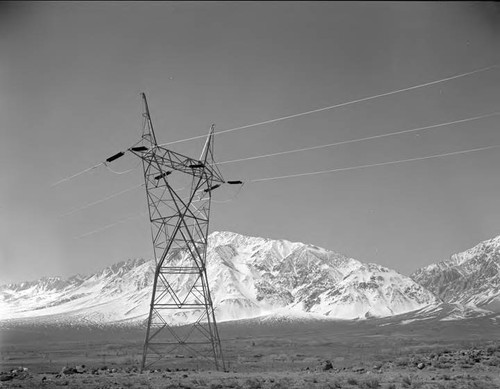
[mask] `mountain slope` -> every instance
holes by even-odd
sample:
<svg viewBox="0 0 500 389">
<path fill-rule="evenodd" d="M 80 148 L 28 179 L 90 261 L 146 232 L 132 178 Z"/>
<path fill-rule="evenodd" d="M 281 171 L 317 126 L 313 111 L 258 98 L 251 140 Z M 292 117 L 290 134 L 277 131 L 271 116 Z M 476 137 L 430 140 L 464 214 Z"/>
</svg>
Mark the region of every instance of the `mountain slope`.
<svg viewBox="0 0 500 389">
<path fill-rule="evenodd" d="M 149 290 L 153 279 L 153 270 L 150 263 L 143 260 L 131 260 L 115 264 L 89 276 L 74 276 L 64 281 L 59 277 L 43 278 L 37 281 L 5 286 L 0 287 L 0 310 L 2 318 L 22 318 L 37 317 L 42 319 L 46 316 L 53 321 L 65 321 L 67 316 L 83 321 L 100 322 L 114 321 L 122 319 L 135 319 L 144 317 L 144 310 L 143 305 L 148 305 Z"/>
<path fill-rule="evenodd" d="M 210 241 L 214 249 L 210 250 L 208 272 L 213 285 L 227 286 L 226 277 L 230 275 L 238 279 L 229 297 L 217 288 L 213 288 L 215 304 L 225 308 L 221 311 L 226 311 L 231 302 L 243 303 L 263 315 L 285 306 L 295 311 L 315 313 L 334 318 L 351 319 L 372 316 L 381 317 L 415 310 L 437 302 L 433 295 L 406 277 L 394 271 L 375 264 L 364 264 L 354 259 L 310 245 L 245 237 L 225 232 L 212 234 Z M 232 265 L 237 271 L 230 271 Z M 245 285 L 244 291 L 240 288 Z"/>
<path fill-rule="evenodd" d="M 500 312 L 500 236 L 484 241 L 472 248 L 461 253 L 453 255 L 450 259 L 420 269 L 412 274 L 411 278 L 432 292 L 444 301 L 450 303 L 477 307 L 493 311 Z"/>
<path fill-rule="evenodd" d="M 309 316 L 340 319 L 353 319 L 369 317 L 384 317 L 421 309 L 439 303 L 435 296 L 409 278 L 394 271 L 375 264 L 367 264 L 315 246 L 281 240 L 275 240 L 245 236 L 228 232 L 215 232 L 209 236 L 209 245 L 207 253 L 207 271 L 218 321 L 241 319 L 277 313 L 290 317 Z M 102 323 L 143 320 L 147 317 L 154 272 L 153 261 L 129 260 L 114 265 L 90 276 L 75 276 L 65 280 L 60 278 L 46 278 L 33 282 L 0 287 L 0 316 L 5 319 L 34 318 L 50 321 L 88 321 Z M 179 290 L 185 285 L 181 277 L 172 283 L 174 288 Z M 188 260 L 184 254 L 174 258 L 179 265 Z"/>
</svg>

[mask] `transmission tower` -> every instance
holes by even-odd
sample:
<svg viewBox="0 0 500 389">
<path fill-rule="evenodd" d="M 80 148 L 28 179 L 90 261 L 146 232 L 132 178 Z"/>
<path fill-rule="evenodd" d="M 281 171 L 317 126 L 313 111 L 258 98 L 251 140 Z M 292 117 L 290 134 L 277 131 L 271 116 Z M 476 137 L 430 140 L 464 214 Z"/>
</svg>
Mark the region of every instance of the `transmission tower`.
<svg viewBox="0 0 500 389">
<path fill-rule="evenodd" d="M 214 126 L 212 125 L 199 159 L 193 159 L 158 145 L 154 131 L 145 94 L 141 93 L 144 106 L 142 143 L 129 150 L 142 159 L 156 267 L 141 368 L 142 370 L 162 361 L 173 366 L 176 362 L 175 358 L 190 358 L 183 361 L 194 363 L 199 366 L 206 362 L 215 364 L 215 368 L 225 370 L 225 366 L 206 271 L 206 257 L 210 207 L 212 191 L 225 182 L 214 162 L 213 154 L 214 136 Z M 183 188 L 177 188 L 176 183 L 179 177 L 185 177 L 188 184 Z"/>
</svg>

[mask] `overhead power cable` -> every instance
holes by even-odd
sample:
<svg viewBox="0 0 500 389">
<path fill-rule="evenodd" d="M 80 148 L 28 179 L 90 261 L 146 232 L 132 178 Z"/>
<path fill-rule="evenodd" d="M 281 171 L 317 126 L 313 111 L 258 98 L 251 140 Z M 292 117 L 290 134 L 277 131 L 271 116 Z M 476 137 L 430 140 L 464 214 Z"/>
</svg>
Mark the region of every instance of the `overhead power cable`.
<svg viewBox="0 0 500 389">
<path fill-rule="evenodd" d="M 113 173 L 119 175 L 127 174 L 135 170 L 141 163 L 139 160 L 139 163 L 135 166 L 132 168 L 122 171 L 116 171 L 111 168 L 108 163 L 104 163 L 104 165 L 107 169 L 108 170 Z"/>
<path fill-rule="evenodd" d="M 139 214 L 129 216 L 125 218 L 118 220 L 119 221 L 104 226 L 91 231 L 78 236 L 73 239 L 78 239 L 86 237 L 105 230 L 113 227 L 119 224 L 121 224 L 133 219 L 134 219 L 147 215 L 147 214 L 148 213 L 144 212 Z"/>
<path fill-rule="evenodd" d="M 92 202 L 84 205 L 71 211 L 65 213 L 58 216 L 59 217 L 63 217 L 68 216 L 96 205 L 121 195 L 136 189 L 144 186 L 145 184 L 143 183 L 138 185 L 128 188 Z M 179 191 L 185 189 L 184 187 L 181 187 L 174 190 Z"/>
<path fill-rule="evenodd" d="M 114 170 L 109 166 L 109 162 L 112 162 L 107 160 L 88 168 L 83 170 L 70 176 L 64 178 L 50 185 L 53 187 L 70 180 L 75 178 L 83 174 L 88 172 L 101 166 L 105 166 L 107 170 L 114 174 L 120 175 L 129 173 L 137 168 L 138 165 L 133 168 L 123 171 L 119 172 Z"/>
<path fill-rule="evenodd" d="M 330 106 L 290 115 L 242 126 L 219 131 L 215 133 L 217 135 L 241 130 L 285 120 L 345 106 L 351 105 L 361 102 L 370 100 L 403 92 L 421 88 L 456 79 L 497 68 L 500 66 L 495 64 L 491 66 L 474 70 L 456 75 L 425 83 L 412 86 L 379 94 L 345 102 Z M 51 188 L 62 183 L 70 180 L 90 171 L 102 165 L 106 165 L 106 162 L 110 162 L 122 156 L 125 151 L 121 151 L 96 165 L 64 178 L 52 184 Z M 161 144 L 158 146 L 164 146 L 188 141 L 207 137 L 205 134 L 201 135 Z M 127 151 L 141 142 L 141 140 L 132 145 Z"/>
<path fill-rule="evenodd" d="M 78 236 L 74 238 L 77 239 L 83 238 L 97 233 L 108 229 L 131 220 L 144 216 L 149 216 L 148 212 L 142 212 L 142 213 L 126 217 L 115 222 L 93 230 Z M 76 212 L 112 198 L 131 190 L 135 189 L 141 186 L 144 186 L 144 184 L 140 184 L 140 185 L 130 188 L 107 197 L 92 203 L 90 203 L 85 206 L 62 215 L 60 217 L 72 214 Z M 238 191 L 234 197 L 228 200 L 222 201 L 218 201 L 218 203 L 224 203 L 229 202 L 234 200 L 240 192 L 243 185 L 241 185 Z M 182 201 L 186 201 L 191 199 L 191 196 L 181 199 Z M 201 200 L 192 199 L 191 204 L 198 202 Z M 194 193 L 196 194 L 205 192 L 203 190 L 199 190 Z M 184 189 L 183 187 L 175 190 L 180 190 Z"/>
<path fill-rule="evenodd" d="M 362 165 L 326 170 L 294 174 L 272 177 L 254 179 L 246 181 L 248 183 L 253 183 L 270 181 L 298 177 L 323 174 L 346 171 L 362 169 L 379 166 L 391 165 L 408 162 L 425 160 L 430 159 L 463 154 L 482 151 L 492 149 L 500 148 L 500 145 L 493 145 L 489 146 L 452 152 L 413 158 L 390 161 L 378 163 Z M 137 217 L 147 215 L 147 213 L 143 213 L 139 215 L 131 216 L 126 218 L 76 237 L 80 238 L 88 236 L 115 226 Z M 234 198 L 227 201 L 219 201 L 222 202 L 228 202 L 234 200 Z M 197 200 L 193 200 L 193 202 L 197 202 Z M 186 197 L 183 201 L 188 199 Z"/>
<path fill-rule="evenodd" d="M 500 111 L 486 114 L 447 122 L 405 130 L 387 133 L 366 137 L 326 144 L 308 147 L 261 155 L 220 162 L 217 163 L 218 165 L 253 160 L 275 156 L 283 155 L 305 151 L 320 149 L 340 145 L 353 143 L 407 133 L 442 127 L 450 125 L 463 123 L 481 119 L 500 115 Z M 98 204 L 145 185 L 140 183 L 140 185 L 132 187 L 95 201 L 73 210 L 63 214 L 59 215 L 59 217 L 69 216 L 77 212 Z M 104 163 L 108 169 L 117 174 L 124 174 L 135 169 L 138 166 L 123 172 L 116 172 L 112 170 Z M 228 184 L 242 184 L 242 181 L 227 181 Z M 228 202 L 226 201 L 218 201 L 214 200 L 214 202 L 219 203 Z M 178 191 L 184 188 L 179 188 Z"/>
<path fill-rule="evenodd" d="M 447 126 L 455 124 L 463 123 L 490 117 L 500 115 L 500 112 L 491 113 L 482 115 L 458 120 L 442 123 L 427 126 L 387 133 L 366 137 L 332 143 L 308 147 L 261 155 L 218 162 L 217 165 L 253 160 L 270 157 L 300 152 L 325 148 L 346 144 L 354 143 L 369 140 L 387 137 L 400 134 L 408 133 Z"/>
<path fill-rule="evenodd" d="M 133 187 L 129 188 L 123 190 L 108 196 L 87 204 L 66 213 L 59 215 L 59 217 L 63 217 L 68 216 L 88 208 L 116 197 L 146 185 L 143 183 L 140 184 Z"/>
<path fill-rule="evenodd" d="M 217 135 L 246 129 L 285 120 L 333 109 L 371 100 L 403 92 L 417 89 L 433 85 L 479 73 L 494 69 L 499 67 L 499 65 L 493 65 L 488 67 L 482 68 L 441 79 L 412 86 L 387 92 L 375 95 L 353 100 L 325 107 L 299 113 L 268 120 L 242 126 L 219 131 L 215 133 Z M 158 146 L 164 146 L 189 141 L 206 137 L 206 134 L 161 144 Z"/>
<path fill-rule="evenodd" d="M 52 184 L 51 187 L 53 187 L 62 183 L 68 181 L 81 175 L 99 167 L 99 166 L 104 165 L 104 161 L 100 163 L 95 165 L 89 168 L 83 170 L 70 176 L 64 178 Z"/>
<path fill-rule="evenodd" d="M 218 200 L 212 199 L 211 201 L 214 203 L 221 204 L 231 202 L 235 200 L 239 195 L 242 189 L 244 184 L 240 181 L 239 182 L 239 187 L 235 194 L 231 197 L 227 199 L 223 200 Z"/>
<path fill-rule="evenodd" d="M 128 221 L 143 216 L 149 216 L 148 212 L 142 212 L 142 213 L 134 215 L 129 216 L 112 223 L 75 237 L 75 239 L 78 239 L 92 235 Z M 84 209 L 96 204 L 117 196 L 126 192 L 137 188 L 145 185 L 143 184 L 136 186 L 114 194 L 105 198 L 89 204 L 83 207 L 76 210 L 70 212 L 60 216 L 65 216 L 76 212 L 82 209 Z M 191 199 L 191 196 L 190 196 L 180 200 L 185 201 Z M 194 193 L 196 194 L 204 192 L 204 190 L 199 190 Z M 190 202 L 193 203 L 201 200 L 194 200 L 194 199 Z M 181 190 L 186 189 L 183 187 L 174 190 Z"/>
<path fill-rule="evenodd" d="M 464 150 L 421 157 L 391 161 L 386 162 L 362 165 L 326 170 L 303 173 L 294 174 L 272 177 L 261 178 L 249 180 L 250 183 L 270 181 L 275 180 L 298 177 L 330 173 L 354 170 L 367 168 L 372 167 L 390 165 L 408 162 L 424 160 L 435 158 L 457 155 L 481 151 L 498 148 L 500 147 L 500 145 L 493 145 L 479 148 Z"/>
<path fill-rule="evenodd" d="M 103 165 L 110 171 L 116 174 L 124 174 L 130 171 L 122 172 L 116 172 L 109 168 L 108 164 L 113 161 L 123 156 L 129 149 L 133 148 L 143 140 L 141 139 L 130 147 L 124 151 L 121 151 L 117 153 L 103 161 L 93 166 L 83 170 L 79 172 L 64 178 L 50 185 L 52 187 L 56 186 L 64 182 L 68 181 Z"/>
</svg>

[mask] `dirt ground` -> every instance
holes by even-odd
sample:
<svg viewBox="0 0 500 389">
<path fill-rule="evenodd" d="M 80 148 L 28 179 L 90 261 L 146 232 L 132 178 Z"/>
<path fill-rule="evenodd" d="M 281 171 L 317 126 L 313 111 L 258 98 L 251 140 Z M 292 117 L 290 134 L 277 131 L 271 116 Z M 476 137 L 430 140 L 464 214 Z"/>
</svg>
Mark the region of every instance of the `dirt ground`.
<svg viewBox="0 0 500 389">
<path fill-rule="evenodd" d="M 273 388 L 450 388 L 500 388 L 500 330 L 497 322 L 485 318 L 481 319 L 441 322 L 413 322 L 405 325 L 385 320 L 371 320 L 356 322 L 294 322 L 268 323 L 248 321 L 219 324 L 227 371 L 217 371 L 200 359 L 181 354 L 176 354 L 143 372 L 139 372 L 145 329 L 136 327 L 82 327 L 43 325 L 39 323 L 0 324 L 0 388 L 52 388 L 64 386 L 71 388 Z"/>
</svg>

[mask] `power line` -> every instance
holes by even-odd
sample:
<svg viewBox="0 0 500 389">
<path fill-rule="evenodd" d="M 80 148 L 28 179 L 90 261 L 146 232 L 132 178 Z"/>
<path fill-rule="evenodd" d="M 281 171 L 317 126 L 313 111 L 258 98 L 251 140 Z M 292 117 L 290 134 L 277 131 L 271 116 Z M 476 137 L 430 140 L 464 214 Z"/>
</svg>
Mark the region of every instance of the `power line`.
<svg viewBox="0 0 500 389">
<path fill-rule="evenodd" d="M 391 161 L 379 163 L 370 164 L 341 168 L 303 173 L 294 174 L 272 177 L 262 178 L 249 180 L 250 183 L 261 182 L 297 177 L 330 173 L 344 171 L 354 170 L 367 168 L 372 167 L 390 165 L 407 162 L 417 161 L 448 156 L 455 155 L 463 154 L 486 150 L 490 149 L 499 148 L 500 145 L 493 145 L 484 147 L 459 151 L 446 153 L 414 158 Z"/>
<path fill-rule="evenodd" d="M 128 192 L 136 189 L 145 185 L 144 183 L 137 185 L 112 194 L 103 198 L 99 199 L 95 201 L 84 205 L 71 211 L 65 213 L 58 216 L 59 217 L 63 217 L 71 215 L 80 211 L 91 207 L 98 204 L 119 196 Z M 174 190 L 179 191 L 180 191 L 186 188 L 182 187 L 181 187 Z"/>
<path fill-rule="evenodd" d="M 216 163 L 219 165 L 238 162 L 253 160 L 264 158 L 300 152 L 304 151 L 315 150 L 329 147 L 375 139 L 387 137 L 389 136 L 407 133 L 436 128 L 480 119 L 500 115 L 500 112 L 491 113 L 482 115 L 458 120 L 442 123 L 421 127 L 405 130 L 388 133 L 366 137 L 326 144 L 302 148 L 267 154 L 260 155 L 249 157 L 225 161 Z"/>
<path fill-rule="evenodd" d="M 490 149 L 500 148 L 500 145 L 492 145 L 484 147 L 464 150 L 446 153 L 432 155 L 407 159 L 397 160 L 371 164 L 353 166 L 349 167 L 326 170 L 280 176 L 248 180 L 247 183 L 265 182 L 282 179 L 306 176 L 324 174 L 337 172 L 354 170 L 380 166 L 391 165 L 408 162 L 424 160 L 449 156 L 469 153 L 487 150 Z M 130 216 L 126 218 L 76 237 L 76 238 L 80 238 L 88 236 L 115 226 L 137 217 L 147 215 L 146 213 L 141 213 L 143 214 Z M 237 195 L 232 199 L 230 201 L 234 200 L 240 192 L 238 191 Z M 229 202 L 228 200 L 223 202 Z"/>
<path fill-rule="evenodd" d="M 146 215 L 147 213 L 143 212 L 143 213 L 132 215 L 125 218 L 121 219 L 116 222 L 107 225 L 96 229 L 78 236 L 73 239 L 78 239 L 86 237 L 105 230 L 113 227 L 119 224 L 125 223 L 126 222 L 132 219 L 135 219 Z"/>
<path fill-rule="evenodd" d="M 147 212 L 141 212 L 143 213 L 128 216 L 113 223 L 104 226 L 78 236 L 74 239 L 78 239 L 92 235 L 96 233 L 100 232 L 141 216 L 149 216 Z M 145 185 L 144 183 L 133 187 L 129 188 L 117 193 L 112 195 L 88 204 L 82 207 L 64 214 L 60 215 L 60 217 L 67 216 L 107 200 L 120 195 L 127 192 Z M 237 197 L 240 192 L 243 185 L 242 184 L 234 197 L 228 200 L 222 201 L 218 201 L 218 203 L 224 203 L 232 201 Z M 197 190 L 194 194 L 202 193 L 205 190 Z M 188 200 L 192 197 L 187 197 L 180 200 L 184 201 Z M 180 191 L 186 188 L 182 187 L 174 190 Z M 199 200 L 192 200 L 191 204 L 192 203 L 201 201 Z"/>
<path fill-rule="evenodd" d="M 124 151 L 121 151 L 113 156 L 93 166 L 83 170 L 70 176 L 64 178 L 52 184 L 51 184 L 50 188 L 56 186 L 64 182 L 68 181 L 103 165 L 110 171 L 116 174 L 124 174 L 130 171 L 122 172 L 115 172 L 106 164 L 122 156 L 131 148 L 142 142 L 142 138 L 141 140 L 135 143 L 128 149 Z M 134 168 L 129 171 L 134 169 Z"/>
<path fill-rule="evenodd" d="M 70 176 L 64 178 L 52 184 L 51 187 L 53 187 L 70 180 L 90 171 L 99 167 L 103 164 L 107 169 L 107 170 L 115 174 L 119 175 L 126 174 L 132 171 L 137 168 L 137 166 L 133 168 L 121 172 L 115 171 L 109 167 L 107 162 L 104 161 L 89 168 L 83 170 Z"/>
<path fill-rule="evenodd" d="M 362 98 L 345 102 L 330 106 L 290 115 L 238 127 L 219 131 L 215 133 L 217 135 L 241 130 L 285 120 L 323 111 L 350 105 L 361 102 L 366 101 L 407 91 L 413 90 L 467 76 L 497 68 L 500 65 L 493 65 L 488 67 L 478 69 L 456 75 L 433 81 L 404 88 L 380 94 Z M 102 165 L 106 165 L 106 160 L 96 165 L 64 178 L 52 184 L 51 188 L 62 183 L 68 181 L 94 169 Z M 206 134 L 165 143 L 164 143 L 157 146 L 164 146 L 188 141 L 207 137 Z M 132 147 L 143 141 L 141 140 L 135 143 Z M 116 173 L 120 175 L 124 173 Z M 124 151 L 119 153 L 119 154 L 124 153 Z"/>
<path fill-rule="evenodd" d="M 59 217 L 63 217 L 68 216 L 93 206 L 119 196 L 125 193 L 129 192 L 145 185 L 142 183 L 138 185 L 130 188 L 128 188 L 100 199 L 82 206 L 78 208 L 63 214 L 59 215 Z"/>
<path fill-rule="evenodd" d="M 241 184 L 240 184 L 238 189 L 234 195 L 231 198 L 223 200 L 216 200 L 212 199 L 213 204 L 214 203 L 221 204 L 231 202 L 235 200 L 239 195 L 242 189 L 243 189 L 244 183 L 243 183 Z"/>
<path fill-rule="evenodd" d="M 319 149 L 340 145 L 353 143 L 396 135 L 441 127 L 456 124 L 468 122 L 481 119 L 500 115 L 500 112 L 495 112 L 481 115 L 432 125 L 405 130 L 371 136 L 327 144 L 320 145 L 273 153 L 225 161 L 221 162 L 217 162 L 217 165 L 233 163 L 259 159 L 268 157 L 284 155 L 294 153 Z M 144 185 L 145 184 L 140 184 L 140 185 L 132 187 L 103 198 L 58 216 L 60 217 L 67 216 L 113 198 Z M 214 200 L 215 203 L 222 203 L 229 202 L 229 200 L 221 201 Z M 182 188 L 176 189 L 181 191 Z M 234 201 L 233 197 L 230 201 Z"/>
<path fill-rule="evenodd" d="M 407 91 L 413 90 L 464 77 L 496 68 L 500 65 L 494 65 L 487 67 L 478 69 L 452 76 L 429 82 L 412 86 L 375 95 L 354 100 L 349 101 L 326 107 L 321 108 L 299 113 L 264 121 L 242 126 L 215 132 L 217 135 L 232 132 L 281 121 L 328 110 L 358 103 Z M 188 141 L 202 138 L 206 135 L 200 135 L 192 137 L 161 144 L 158 146 L 164 146 Z"/>
<path fill-rule="evenodd" d="M 140 163 L 135 166 L 132 168 L 122 171 L 116 171 L 111 168 L 107 163 L 104 163 L 104 165 L 107 169 L 109 171 L 115 174 L 120 175 L 127 174 L 135 170 L 140 164 Z"/>
<path fill-rule="evenodd" d="M 70 176 L 64 178 L 52 184 L 51 187 L 53 187 L 62 183 L 70 180 L 77 177 L 98 167 L 104 164 L 104 162 L 100 162 L 100 163 L 88 168 L 81 171 Z"/>
</svg>

